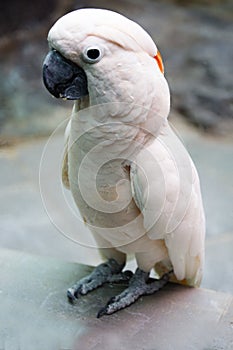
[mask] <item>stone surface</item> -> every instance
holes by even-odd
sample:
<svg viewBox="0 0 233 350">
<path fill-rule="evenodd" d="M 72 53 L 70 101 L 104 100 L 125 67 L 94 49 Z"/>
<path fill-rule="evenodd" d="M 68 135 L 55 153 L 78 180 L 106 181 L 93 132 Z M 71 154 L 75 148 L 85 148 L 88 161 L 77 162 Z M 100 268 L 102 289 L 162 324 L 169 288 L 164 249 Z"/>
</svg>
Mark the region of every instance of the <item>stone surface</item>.
<svg viewBox="0 0 233 350">
<path fill-rule="evenodd" d="M 28 350 L 80 350 L 114 350 L 118 349 L 153 350 L 208 350 L 231 350 L 233 345 L 233 331 L 232 327 L 233 305 L 233 296 L 208 290 L 186 288 L 171 284 L 153 296 L 142 297 L 136 304 L 111 316 L 96 319 L 96 314 L 99 308 L 104 305 L 109 298 L 122 290 L 125 286 L 115 285 L 109 285 L 99 289 L 82 298 L 74 305 L 69 304 L 66 299 L 66 290 L 71 284 L 91 271 L 90 267 L 76 264 L 65 263 L 58 260 L 41 258 L 20 252 L 1 250 L 0 258 L 1 272 L 0 291 L 1 295 L 0 304 L 0 347 L 5 350 L 21 349 Z"/>
</svg>

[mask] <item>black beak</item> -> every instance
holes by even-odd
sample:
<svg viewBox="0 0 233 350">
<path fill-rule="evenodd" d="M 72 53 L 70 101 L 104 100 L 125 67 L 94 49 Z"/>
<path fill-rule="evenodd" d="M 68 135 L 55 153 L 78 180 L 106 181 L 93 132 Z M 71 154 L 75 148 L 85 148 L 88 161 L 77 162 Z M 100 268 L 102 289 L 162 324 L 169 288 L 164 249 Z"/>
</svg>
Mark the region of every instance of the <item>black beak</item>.
<svg viewBox="0 0 233 350">
<path fill-rule="evenodd" d="M 43 80 L 46 87 L 51 94 L 57 98 L 64 98 L 70 100 L 76 100 L 88 95 L 87 78 L 85 73 L 83 69 L 64 57 L 56 50 L 51 50 L 46 57 L 44 61 L 43 68 Z"/>
</svg>

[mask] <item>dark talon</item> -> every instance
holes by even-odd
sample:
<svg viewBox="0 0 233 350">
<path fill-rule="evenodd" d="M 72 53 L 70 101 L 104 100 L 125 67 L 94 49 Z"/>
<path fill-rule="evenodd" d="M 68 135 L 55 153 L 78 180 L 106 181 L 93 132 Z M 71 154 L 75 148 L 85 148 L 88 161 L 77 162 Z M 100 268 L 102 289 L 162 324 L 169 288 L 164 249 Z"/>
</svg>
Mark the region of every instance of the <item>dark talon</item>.
<svg viewBox="0 0 233 350">
<path fill-rule="evenodd" d="M 69 302 L 73 304 L 73 303 L 76 299 L 75 293 L 73 293 L 73 291 L 71 288 L 67 290 L 67 297 Z"/>
<path fill-rule="evenodd" d="M 97 314 L 98 315 L 95 317 L 100 318 L 103 316 L 108 314 L 106 312 L 107 310 L 107 308 L 106 307 L 102 307 L 104 308 L 101 308 Z"/>
<path fill-rule="evenodd" d="M 113 296 L 113 298 L 112 296 L 104 307 L 100 309 L 97 315 L 97 318 L 99 318 L 105 315 L 108 315 L 114 312 L 115 311 L 111 312 L 108 312 L 109 306 L 110 306 L 116 302 L 117 298 L 117 296 Z"/>
</svg>

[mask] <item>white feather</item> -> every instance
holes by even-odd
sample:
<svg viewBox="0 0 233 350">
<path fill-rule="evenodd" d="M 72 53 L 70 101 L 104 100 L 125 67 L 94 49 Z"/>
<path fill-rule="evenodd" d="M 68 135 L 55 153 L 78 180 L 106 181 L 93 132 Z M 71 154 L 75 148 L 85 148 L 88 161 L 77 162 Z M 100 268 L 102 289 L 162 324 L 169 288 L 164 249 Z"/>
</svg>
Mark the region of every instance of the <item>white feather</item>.
<svg viewBox="0 0 233 350">
<path fill-rule="evenodd" d="M 191 285 L 196 285 L 200 284 L 203 271 L 204 257 L 205 222 L 198 176 L 194 165 L 185 149 L 174 133 L 172 134 L 170 127 L 166 125 L 163 132 L 150 146 L 139 153 L 136 159 L 136 163 L 133 167 L 131 174 L 133 193 L 136 202 L 143 214 L 144 220 L 144 227 L 146 228 L 148 237 L 152 240 L 157 239 L 164 239 L 166 245 L 168 250 L 168 254 L 173 266 L 174 272 L 178 280 L 185 280 Z M 179 168 L 179 156 L 185 166 L 184 160 L 186 156 L 186 167 Z M 178 146 L 173 149 L 169 149 L 169 143 L 171 146 L 171 138 L 173 138 L 172 144 Z M 155 162 L 151 162 L 148 152 L 152 154 Z M 184 181 L 180 180 L 184 177 Z"/>
<path fill-rule="evenodd" d="M 48 36 L 49 42 L 67 56 L 68 55 L 77 54 L 77 48 L 83 40 L 90 36 L 98 37 L 113 42 L 127 50 L 140 51 L 146 52 L 153 57 L 156 55 L 157 51 L 156 45 L 146 31 L 136 23 L 121 15 L 115 12 L 102 9 L 79 9 L 81 10 L 71 12 L 60 18 L 51 29 Z"/>
<path fill-rule="evenodd" d="M 167 83 L 154 58 L 157 53 L 157 48 L 150 36 L 137 24 L 115 12 L 98 9 L 82 9 L 68 14 L 57 21 L 50 31 L 48 38 L 50 45 L 66 57 L 82 67 L 87 74 L 89 95 L 86 99 L 75 103 L 68 136 L 68 155 L 65 159 L 65 172 L 68 168 L 67 181 L 79 209 L 101 248 L 105 248 L 106 257 L 118 257 L 122 261 L 122 254 L 134 253 L 139 267 L 147 271 L 157 264 L 165 262 L 172 265 L 177 280 L 186 280 L 191 286 L 200 284 L 203 269 L 204 251 L 205 222 L 198 176 L 194 165 L 184 147 L 167 123 L 170 104 L 170 97 Z M 83 50 L 90 45 L 98 45 L 105 53 L 98 63 L 90 65 L 84 62 L 82 58 Z M 100 164 L 105 164 L 97 182 L 95 176 Z M 111 207 L 119 205 L 120 210 L 111 213 Z M 80 185 L 78 177 L 84 180 Z M 100 193 L 103 198 L 99 203 Z"/>
</svg>

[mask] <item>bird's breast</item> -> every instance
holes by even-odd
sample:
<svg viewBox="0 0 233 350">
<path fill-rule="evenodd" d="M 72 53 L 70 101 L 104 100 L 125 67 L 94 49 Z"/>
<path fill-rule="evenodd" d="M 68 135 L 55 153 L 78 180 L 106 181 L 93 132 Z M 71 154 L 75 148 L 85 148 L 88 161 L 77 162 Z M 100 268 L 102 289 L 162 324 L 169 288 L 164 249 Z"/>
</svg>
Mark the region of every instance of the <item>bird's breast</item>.
<svg viewBox="0 0 233 350">
<path fill-rule="evenodd" d="M 96 225 L 102 227 L 114 227 L 125 224 L 139 213 L 132 198 L 131 188 L 129 174 L 129 167 L 124 158 L 117 158 L 103 149 L 102 152 L 92 151 L 86 153 L 77 145 L 73 145 L 68 154 L 70 188 L 75 201 L 85 221 L 92 225 Z"/>
</svg>

